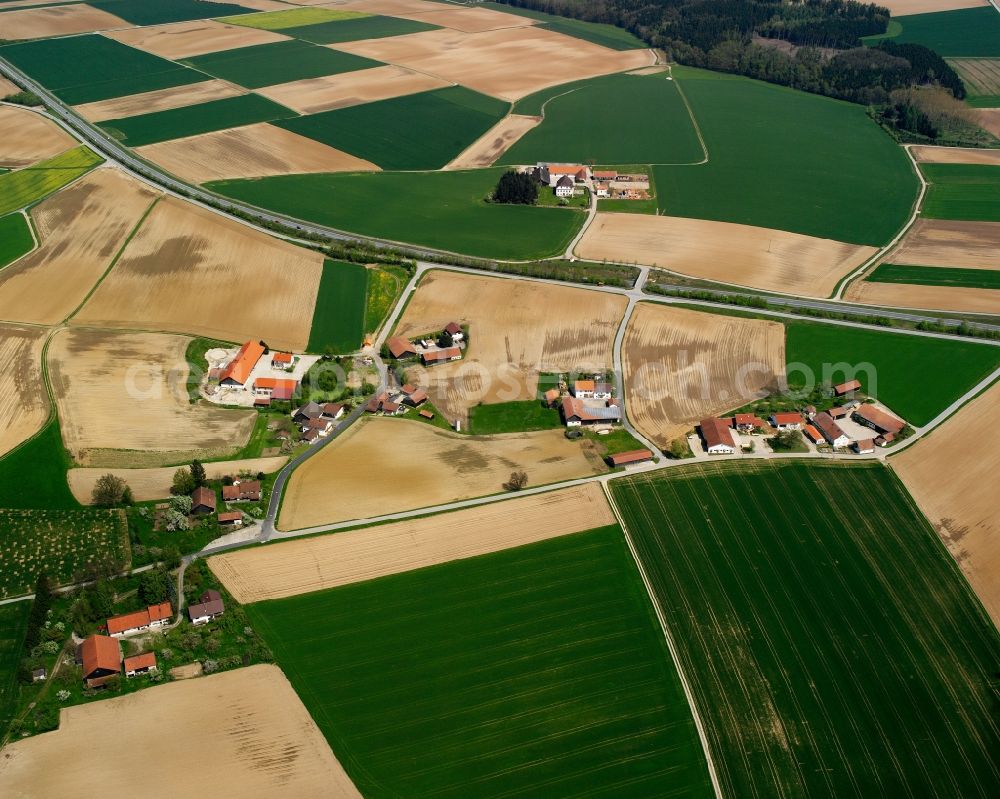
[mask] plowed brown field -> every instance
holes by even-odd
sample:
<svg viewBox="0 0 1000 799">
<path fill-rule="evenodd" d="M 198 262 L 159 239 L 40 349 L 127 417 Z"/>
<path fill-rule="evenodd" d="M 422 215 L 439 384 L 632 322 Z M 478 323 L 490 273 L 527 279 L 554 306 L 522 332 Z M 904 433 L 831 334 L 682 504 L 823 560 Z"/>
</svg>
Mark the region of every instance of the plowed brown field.
<svg viewBox="0 0 1000 799">
<path fill-rule="evenodd" d="M 450 320 L 469 325 L 470 342 L 462 361 L 411 370 L 410 379 L 426 387 L 435 405 L 451 420 L 466 418 L 468 409 L 479 403 L 534 399 L 540 372 L 605 370 L 611 368 L 613 341 L 628 301 L 613 294 L 540 283 L 435 271 L 426 274 L 396 326 L 396 334 L 408 337 L 441 330 Z"/>
<path fill-rule="evenodd" d="M 151 799 L 173 799 L 184 796 L 212 796 L 221 799 L 244 799 L 256 796 L 355 799 L 362 797 L 336 759 L 327 742 L 283 673 L 274 665 L 259 665 L 157 686 L 128 695 L 62 709 L 59 730 L 8 744 L 0 761 L 0 795 L 22 799 L 63 796 L 122 796 L 135 793 L 136 764 L 148 761 L 155 746 L 155 779 L 147 778 L 142 793 Z"/>
<path fill-rule="evenodd" d="M 0 354 L 4 367 L 0 373 L 0 456 L 4 455 L 40 430 L 49 414 L 48 396 L 41 374 L 42 351 L 47 331 L 41 328 L 10 325 L 0 325 Z"/>
<path fill-rule="evenodd" d="M 99 330 L 65 329 L 54 335 L 47 354 L 50 378 L 59 413 L 64 443 L 80 465 L 117 465 L 116 453 L 105 450 L 136 450 L 149 455 L 150 466 L 164 461 L 163 453 L 171 453 L 170 463 L 232 451 L 246 443 L 258 417 L 255 411 L 231 410 L 189 402 L 185 383 L 188 373 L 185 351 L 190 338 L 157 333 L 124 333 Z M 130 453 L 130 461 L 136 461 L 136 453 Z"/>
<path fill-rule="evenodd" d="M 918 219 L 906 234 L 898 246 L 883 259 L 887 262 L 906 265 L 944 266 L 968 268 L 993 269 L 998 268 L 998 254 L 1000 250 L 1000 222 L 976 222 L 926 219 Z"/>
<path fill-rule="evenodd" d="M 965 148 L 920 146 L 916 146 L 909 149 L 918 162 L 929 163 L 1000 165 L 1000 149 L 992 150 Z"/>
<path fill-rule="evenodd" d="M 0 166 L 12 168 L 23 167 L 65 151 L 75 146 L 76 142 L 72 137 L 56 124 L 44 116 L 24 108 L 9 106 L 0 106 Z M 9 93 L 0 85 L 0 98 Z M 18 91 L 15 85 L 10 92 Z"/>
<path fill-rule="evenodd" d="M 323 262 L 322 254 L 291 245 L 233 220 L 173 197 L 159 202 L 125 250 L 118 263 L 74 319 L 74 323 L 97 326 L 168 330 L 203 335 L 228 341 L 243 341 L 249 338 L 265 339 L 273 347 L 303 351 L 308 341 Z"/>
<path fill-rule="evenodd" d="M 41 244 L 36 250 L 0 272 L 0 319 L 49 324 L 59 323 L 80 304 L 111 263 L 113 258 L 156 197 L 153 191 L 116 169 L 102 168 L 94 170 L 66 188 L 48 198 L 33 209 L 32 216 Z"/>
<path fill-rule="evenodd" d="M 177 176 L 193 183 L 202 183 L 211 180 L 291 174 L 374 171 L 380 170 L 376 165 L 313 140 L 266 123 L 251 125 L 135 148 L 137 153 Z"/>
<path fill-rule="evenodd" d="M 19 87 L 4 77 L 0 77 L 0 99 L 20 91 Z"/>
<path fill-rule="evenodd" d="M 275 85 L 258 89 L 257 93 L 302 114 L 311 114 L 446 87 L 452 85 L 449 81 L 393 65 L 378 67 Z"/>
<path fill-rule="evenodd" d="M 331 45 L 335 49 L 418 70 L 499 98 L 513 101 L 544 88 L 584 78 L 628 70 L 650 65 L 653 57 L 648 50 L 615 51 L 535 26 L 472 33 L 443 29 L 401 36 Z"/>
<path fill-rule="evenodd" d="M 997 501 L 997 475 L 1000 470 L 1000 429 L 992 422 L 994 414 L 1000 413 L 1000 383 L 969 404 L 930 435 L 890 459 L 891 464 L 955 558 L 996 625 L 1000 626 L 1000 505 Z"/>
<path fill-rule="evenodd" d="M 441 3 L 438 8 L 433 10 L 415 13 L 407 12 L 397 12 L 393 15 L 443 27 L 471 33 L 508 28 L 518 28 L 537 24 L 534 19 L 484 8 L 449 8 Z M 360 0 L 360 2 L 350 3 L 346 7 L 369 10 L 372 6 L 370 0 Z"/>
<path fill-rule="evenodd" d="M 230 25 L 210 20 L 191 21 L 111 32 L 106 35 L 130 46 L 173 60 L 209 53 L 288 40 L 286 36 L 260 29 Z"/>
<path fill-rule="evenodd" d="M 638 303 L 628 323 L 622 349 L 622 359 L 627 414 L 632 423 L 646 436 L 662 448 L 689 430 L 701 419 L 735 408 L 776 387 L 785 370 L 785 328 L 779 323 L 730 317 L 647 303 Z"/>
<path fill-rule="evenodd" d="M 68 5 L 12 11 L 0 14 L 0 40 L 22 40 L 83 33 L 113 28 L 131 27 L 129 23 L 119 17 L 84 4 Z"/>
<path fill-rule="evenodd" d="M 469 508 L 442 515 L 404 521 L 284 543 L 266 548 L 222 554 L 208 559 L 209 566 L 239 602 L 246 603 L 297 595 L 497 551 L 615 523 L 600 485 L 594 482 L 566 489 Z"/>
<path fill-rule="evenodd" d="M 856 280 L 845 293 L 844 298 L 849 301 L 869 305 L 934 310 L 960 311 L 972 313 L 1000 313 L 1000 290 L 961 287 L 884 283 Z"/>
<path fill-rule="evenodd" d="M 542 117 L 511 114 L 501 120 L 444 168 L 448 170 L 481 168 L 490 166 L 518 140 L 542 121 Z"/>
<path fill-rule="evenodd" d="M 75 106 L 74 110 L 87 120 L 97 122 L 199 104 L 215 100 L 247 94 L 247 90 L 221 80 L 209 80 L 186 86 L 181 86 Z"/>
<path fill-rule="evenodd" d="M 980 108 L 974 110 L 979 125 L 996 137 L 1000 138 L 1000 109 L 996 108 Z"/>
<path fill-rule="evenodd" d="M 391 513 L 499 493 L 512 471 L 525 470 L 531 487 L 608 471 L 591 441 L 566 439 L 562 430 L 478 437 L 455 434 L 409 420 L 368 417 L 356 423 L 349 430 L 297 469 L 289 482 L 279 518 L 279 528 L 289 530 L 354 519 L 363 520 Z"/>
<path fill-rule="evenodd" d="M 604 260 L 659 266 L 694 277 L 771 291 L 825 298 L 833 292 L 839 280 L 876 252 L 876 248 L 851 244 L 773 229 L 699 219 L 626 213 L 599 213 L 575 249 L 581 258 L 598 261 Z"/>
</svg>

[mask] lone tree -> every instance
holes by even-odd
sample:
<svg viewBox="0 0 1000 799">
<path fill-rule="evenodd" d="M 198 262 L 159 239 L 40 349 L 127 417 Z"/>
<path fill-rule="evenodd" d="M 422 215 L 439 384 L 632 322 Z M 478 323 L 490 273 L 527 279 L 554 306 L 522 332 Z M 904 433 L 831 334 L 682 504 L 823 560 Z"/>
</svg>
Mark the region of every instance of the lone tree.
<svg viewBox="0 0 1000 799">
<path fill-rule="evenodd" d="M 526 472 L 522 471 L 516 471 L 511 473 L 509 480 L 503 484 L 503 489 L 510 491 L 518 491 L 522 489 L 527 485 L 528 479 Z"/>
<path fill-rule="evenodd" d="M 500 178 L 493 195 L 494 202 L 505 204 L 524 204 L 533 205 L 538 199 L 538 185 L 530 174 L 516 172 L 512 170 L 504 173 Z"/>
<path fill-rule="evenodd" d="M 191 473 L 190 469 L 179 468 L 175 471 L 172 482 L 171 493 L 180 496 L 187 495 L 194 491 L 197 486 Z"/>
<path fill-rule="evenodd" d="M 107 473 L 98 479 L 92 492 L 92 504 L 99 507 L 116 507 L 122 505 L 131 505 L 133 501 L 132 492 L 126 481 L 122 478 L 111 473 Z"/>
<path fill-rule="evenodd" d="M 206 472 L 200 461 L 196 459 L 191 462 L 190 469 L 190 473 L 196 488 L 206 485 L 207 479 Z"/>
</svg>

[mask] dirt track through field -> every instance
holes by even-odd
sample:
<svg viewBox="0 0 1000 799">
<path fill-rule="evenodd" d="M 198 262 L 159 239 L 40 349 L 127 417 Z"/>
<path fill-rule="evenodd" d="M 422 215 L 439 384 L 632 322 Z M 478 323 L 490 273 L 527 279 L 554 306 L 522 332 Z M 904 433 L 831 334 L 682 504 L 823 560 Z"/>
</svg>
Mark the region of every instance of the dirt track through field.
<svg viewBox="0 0 1000 799">
<path fill-rule="evenodd" d="M 622 360 L 627 412 L 631 421 L 645 435 L 661 447 L 667 447 L 673 439 L 686 433 L 704 417 L 717 415 L 742 405 L 776 386 L 785 369 L 785 335 L 783 325 L 774 322 L 736 318 L 646 303 L 637 304 L 627 326 L 622 348 Z"/>
<path fill-rule="evenodd" d="M 927 219 L 918 219 L 906 234 L 897 247 L 888 253 L 883 260 L 890 263 L 908 265 L 945 266 L 979 269 L 1000 269 L 1000 222 L 977 222 Z"/>
<path fill-rule="evenodd" d="M 98 122 L 194 105 L 246 94 L 247 90 L 221 80 L 210 80 L 193 84 L 111 99 L 75 106 L 73 110 L 89 121 Z"/>
<path fill-rule="evenodd" d="M 627 303 L 623 297 L 562 286 L 444 272 L 431 272 L 425 275 L 397 324 L 396 334 L 408 337 L 438 332 L 451 321 L 469 325 L 469 343 L 462 361 L 409 370 L 408 378 L 427 389 L 435 405 L 449 418 L 466 419 L 468 409 L 480 402 L 491 403 L 535 398 L 539 372 L 600 371 L 612 368 L 612 346 Z"/>
<path fill-rule="evenodd" d="M 131 27 L 129 23 L 119 17 L 84 4 L 67 5 L 7 12 L 0 14 L 0 39 L 10 41 L 41 38 L 83 33 L 113 28 Z"/>
<path fill-rule="evenodd" d="M 514 144 L 529 131 L 538 125 L 542 120 L 542 116 L 529 116 L 512 114 L 505 117 L 446 166 L 444 170 L 471 169 L 481 168 L 490 166 Z"/>
<path fill-rule="evenodd" d="M 323 262 L 322 254 L 291 245 L 210 211 L 172 197 L 159 202 L 125 250 L 118 263 L 72 322 L 94 326 L 166 330 L 202 335 L 228 341 L 244 341 L 250 338 L 264 339 L 273 347 L 303 351 L 308 341 Z"/>
<path fill-rule="evenodd" d="M 70 149 L 78 143 L 56 124 L 42 115 L 26 109 L 9 106 L 0 106 L 0 166 L 10 168 L 24 167 Z M 0 99 L 8 92 L 0 85 Z M 19 91 L 16 86 L 10 92 Z"/>
<path fill-rule="evenodd" d="M 101 476 L 110 472 L 126 480 L 136 501 L 144 501 L 169 498 L 173 475 L 179 467 L 165 467 L 141 469 L 115 468 L 74 468 L 67 471 L 67 480 L 71 491 L 80 504 L 89 504 L 97 481 Z M 277 471 L 289 460 L 284 456 L 212 462 L 203 464 L 208 479 L 219 479 L 227 475 L 235 476 L 242 470 L 269 473 Z"/>
<path fill-rule="evenodd" d="M 923 163 L 1000 165 L 1000 149 L 990 150 L 966 148 L 936 147 L 917 146 L 909 149 L 916 161 Z"/>
<path fill-rule="evenodd" d="M 876 252 L 876 248 L 851 244 L 773 229 L 699 219 L 626 213 L 599 213 L 576 247 L 576 254 L 585 259 L 635 263 L 662 267 L 694 277 L 777 292 L 825 298 L 833 292 L 839 280 Z"/>
<path fill-rule="evenodd" d="M 844 300 L 869 305 L 919 309 L 958 311 L 973 313 L 1000 313 L 1000 290 L 947 286 L 935 286 L 873 282 L 858 280 L 851 284 L 844 296 Z"/>
<path fill-rule="evenodd" d="M 210 20 L 197 20 L 186 22 L 132 29 L 107 33 L 109 37 L 129 46 L 172 60 L 244 47 L 287 41 L 288 37 L 270 31 L 226 24 Z"/>
<path fill-rule="evenodd" d="M 19 798 L 69 796 L 127 796 L 136 793 L 136 779 L 142 779 L 142 795 L 151 799 L 204 796 L 231 799 L 286 796 L 307 799 L 357 799 L 361 797 L 284 674 L 275 665 L 259 665 L 153 687 L 136 693 L 63 709 L 58 730 L 8 744 L 0 758 L 0 795 Z M 136 768 L 141 763 L 155 765 L 155 774 Z"/>
<path fill-rule="evenodd" d="M 47 354 L 50 379 L 59 412 L 64 444 L 80 465 L 114 465 L 115 456 L 101 450 L 135 450 L 152 455 L 151 460 L 158 460 L 157 452 L 189 453 L 231 451 L 246 444 L 258 414 L 251 410 L 231 410 L 189 402 L 186 387 L 188 371 L 185 355 L 189 337 L 150 333 L 125 333 L 97 330 L 65 329 L 54 335 Z M 176 461 L 190 460 L 179 456 Z"/>
<path fill-rule="evenodd" d="M 451 86 L 451 82 L 398 66 L 388 65 L 259 88 L 257 93 L 302 114 L 310 114 Z"/>
<path fill-rule="evenodd" d="M 488 553 L 611 524 L 615 521 L 600 487 L 595 482 L 563 490 L 460 510 L 453 513 L 393 523 L 213 556 L 207 563 L 238 601 L 248 603 L 311 592 Z"/>
<path fill-rule="evenodd" d="M 542 89 L 579 79 L 649 66 L 652 58 L 648 50 L 616 51 L 538 27 L 525 27 L 472 33 L 444 29 L 381 39 L 330 45 L 336 49 L 425 72 L 493 96 L 512 101 Z"/>
<path fill-rule="evenodd" d="M 502 492 L 502 485 L 513 471 L 524 470 L 532 487 L 607 471 L 592 441 L 566 439 L 561 429 L 483 437 L 468 436 L 447 432 L 416 421 L 372 417 L 363 419 L 295 471 L 287 487 L 278 525 L 283 531 L 328 523 L 365 518 Z"/>
<path fill-rule="evenodd" d="M 955 558 L 996 625 L 1000 628 L 1000 506 L 997 501 L 997 475 L 1000 470 L 1000 430 L 995 423 L 995 415 L 1000 414 L 1000 384 L 995 384 L 992 388 L 968 405 L 929 436 L 888 460 Z"/>
<path fill-rule="evenodd" d="M 135 151 L 144 158 L 159 165 L 180 178 L 198 184 L 212 180 L 292 174 L 379 171 L 379 166 L 316 141 L 266 123 L 252 125 L 139 147 Z"/>
<path fill-rule="evenodd" d="M 101 167 L 48 198 L 33 209 L 32 216 L 41 244 L 36 250 L 0 271 L 0 319 L 47 324 L 59 323 L 78 306 L 109 266 L 114 256 L 155 198 L 153 191 L 116 169 Z"/>
<path fill-rule="evenodd" d="M 5 366 L 0 373 L 0 457 L 39 431 L 48 417 L 49 409 L 48 395 L 41 374 L 42 351 L 47 331 L 41 328 L 10 325 L 0 325 L 0 358 Z"/>
</svg>

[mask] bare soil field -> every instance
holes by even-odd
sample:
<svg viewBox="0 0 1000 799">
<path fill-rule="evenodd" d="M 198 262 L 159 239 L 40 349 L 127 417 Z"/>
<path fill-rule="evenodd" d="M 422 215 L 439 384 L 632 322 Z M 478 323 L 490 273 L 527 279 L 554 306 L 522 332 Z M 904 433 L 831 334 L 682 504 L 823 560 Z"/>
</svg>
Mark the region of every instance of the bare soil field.
<svg viewBox="0 0 1000 799">
<path fill-rule="evenodd" d="M 47 332 L 44 328 L 10 325 L 0 325 L 0 354 L 4 367 L 0 374 L 0 456 L 4 455 L 39 431 L 48 417 L 49 411 L 48 395 L 41 374 L 42 351 Z"/>
<path fill-rule="evenodd" d="M 483 8 L 459 8 L 449 9 L 442 5 L 438 10 L 416 13 L 398 12 L 393 15 L 460 31 L 472 33 L 499 29 L 527 27 L 536 24 L 536 20 L 526 17 Z M 352 6 L 359 9 L 371 7 L 371 3 L 366 0 L 362 0 Z"/>
<path fill-rule="evenodd" d="M 987 5 L 989 0 L 881 0 L 878 4 L 889 9 L 893 17 L 918 14 L 941 12 Z"/>
<path fill-rule="evenodd" d="M 990 165 L 1000 165 L 1000 149 L 990 150 L 967 148 L 939 147 L 926 146 L 916 146 L 909 149 L 918 162 L 927 163 Z"/>
<path fill-rule="evenodd" d="M 126 480 L 132 490 L 134 497 L 137 501 L 144 501 L 167 498 L 176 467 L 165 467 L 138 469 L 106 468 L 74 468 L 67 471 L 67 478 L 70 489 L 76 499 L 82 504 L 89 504 L 97 481 L 101 476 L 110 472 Z M 242 470 L 269 473 L 277 471 L 283 467 L 289 458 L 283 456 L 203 463 L 208 479 L 218 479 L 228 475 L 236 475 Z"/>
<path fill-rule="evenodd" d="M 300 5 L 303 3 L 287 3 L 276 0 L 241 0 L 236 4 L 243 7 L 260 11 L 288 10 L 289 4 L 294 5 Z"/>
<path fill-rule="evenodd" d="M 420 13 L 437 12 L 458 7 L 445 5 L 427 0 L 332 0 L 295 0 L 296 5 L 308 5 L 323 4 L 333 8 L 361 11 L 368 13 L 405 18 L 409 15 Z"/>
<path fill-rule="evenodd" d="M 480 437 L 461 435 L 404 419 L 370 417 L 363 419 L 295 471 L 288 485 L 279 518 L 279 529 L 289 530 L 354 519 L 362 520 L 391 513 L 503 492 L 502 485 L 514 470 L 524 470 L 532 487 L 608 471 L 590 440 L 567 440 L 561 429 Z"/>
<path fill-rule="evenodd" d="M 426 388 L 433 402 L 451 420 L 467 417 L 468 409 L 476 404 L 531 399 L 536 396 L 539 373 L 574 370 L 587 371 L 611 369 L 614 338 L 627 303 L 623 297 L 564 286 L 436 271 L 425 275 L 397 324 L 395 334 L 409 337 L 441 330 L 450 320 L 469 325 L 469 344 L 461 361 L 410 370 L 410 379 Z"/>
<path fill-rule="evenodd" d="M 119 119 L 141 114 L 173 109 L 246 94 L 247 90 L 222 80 L 210 80 L 193 84 L 111 99 L 75 106 L 74 110 L 88 121 L 97 122 L 113 119 Z"/>
<path fill-rule="evenodd" d="M 1000 384 L 996 385 L 962 409 L 933 433 L 890 459 L 890 463 L 955 558 L 996 625 L 1000 626 L 1000 509 L 996 495 L 996 476 L 1000 468 L 1000 429 L 990 421 L 1000 410 Z"/>
<path fill-rule="evenodd" d="M 490 166 L 526 133 L 538 125 L 542 120 L 542 116 L 530 116 L 511 114 L 501 120 L 444 168 L 448 170 L 481 168 Z"/>
<path fill-rule="evenodd" d="M 974 110 L 979 125 L 993 135 L 1000 138 L 1000 108 L 979 108 Z"/>
<path fill-rule="evenodd" d="M 195 679 L 157 686 L 124 696 L 63 709 L 58 730 L 8 744 L 0 761 L 0 794 L 9 797 L 53 797 L 63 795 L 128 795 L 135 792 L 136 764 L 155 760 L 155 778 L 145 777 L 142 793 L 152 799 L 173 799 L 180 796 L 210 796 L 240 799 L 256 796 L 281 796 L 336 799 L 357 799 L 361 796 L 336 759 L 327 742 L 281 670 L 274 665 L 257 665 Z"/>
<path fill-rule="evenodd" d="M 992 58 L 963 58 L 959 59 L 948 59 L 949 64 L 959 73 L 970 94 L 977 95 L 989 95 L 1000 94 L 1000 59 Z"/>
<path fill-rule="evenodd" d="M 997 268 L 1000 249 L 1000 222 L 977 222 L 925 219 L 918 219 L 894 250 L 890 251 L 883 260 L 891 263 L 922 266 L 942 266 L 989 269 Z"/>
<path fill-rule="evenodd" d="M 9 80 L 1 76 L 0 77 L 0 99 L 9 95 L 19 92 L 20 88 Z"/>
<path fill-rule="evenodd" d="M 10 168 L 24 167 L 75 147 L 77 142 L 67 133 L 55 123 L 43 116 L 27 109 L 10 106 L 0 106 L 0 166 Z M 0 85 L 0 97 L 5 96 L 8 92 Z M 14 88 L 10 91 L 18 91 L 17 87 L 10 84 Z"/>
<path fill-rule="evenodd" d="M 105 327 L 144 328 L 196 334 L 228 341 L 243 341 L 249 338 L 264 339 L 273 347 L 303 352 L 308 342 L 323 263 L 323 254 L 294 246 L 235 221 L 176 198 L 166 198 L 158 203 L 127 247 L 113 270 L 76 316 L 73 323 Z"/>
<path fill-rule="evenodd" d="M 13 41 L 82 33 L 113 28 L 131 27 L 128 22 L 112 14 L 84 4 L 67 5 L 6 12 L 0 15 L 0 40 Z"/>
<path fill-rule="evenodd" d="M 99 168 L 43 201 L 32 210 L 32 217 L 41 246 L 0 272 L 0 319 L 47 324 L 58 324 L 77 308 L 109 266 L 113 258 L 156 197 L 151 189 L 114 168 Z"/>
<path fill-rule="evenodd" d="M 724 316 L 647 303 L 636 304 L 623 341 L 622 360 L 627 414 L 633 424 L 660 447 L 667 447 L 673 439 L 688 432 L 700 419 L 726 412 L 774 389 L 785 370 L 785 331 L 781 323 Z"/>
<path fill-rule="evenodd" d="M 403 521 L 210 557 L 209 566 L 238 601 L 248 603 L 307 593 L 506 549 L 615 523 L 600 485 L 591 483 L 562 490 L 459 510 L 443 515 Z"/>
<path fill-rule="evenodd" d="M 576 247 L 576 254 L 587 260 L 603 260 L 659 266 L 694 277 L 771 291 L 824 298 L 832 293 L 840 279 L 876 252 L 876 248 L 851 244 L 773 229 L 699 219 L 624 213 L 599 213 Z"/>
<path fill-rule="evenodd" d="M 106 35 L 124 44 L 173 60 L 209 53 L 256 45 L 285 41 L 288 37 L 267 30 L 236 26 L 210 20 L 197 20 L 192 21 L 110 32 Z"/>
<path fill-rule="evenodd" d="M 260 88 L 257 93 L 302 114 L 310 114 L 447 87 L 454 84 L 444 80 L 397 66 L 388 65 L 380 67 L 297 81 Z"/>
<path fill-rule="evenodd" d="M 918 309 L 960 311 L 972 313 L 1000 313 L 1000 290 L 977 288 L 870 282 L 858 279 L 850 285 L 844 296 L 847 301 L 871 305 Z"/>
<path fill-rule="evenodd" d="M 256 412 L 218 408 L 204 403 L 190 404 L 185 384 L 189 370 L 185 355 L 189 337 L 155 333 L 129 333 L 69 328 L 55 334 L 47 352 L 50 379 L 60 417 L 63 442 L 80 465 L 107 465 L 99 450 L 136 450 L 149 453 L 231 450 L 246 444 L 257 417 Z"/>
<path fill-rule="evenodd" d="M 177 139 L 136 148 L 137 154 L 185 180 L 197 184 L 212 180 L 289 174 L 378 171 L 379 166 L 316 141 L 266 123 L 252 125 Z"/>
<path fill-rule="evenodd" d="M 380 39 L 329 45 L 333 48 L 429 73 L 489 95 L 511 101 L 548 87 L 579 79 L 618 72 L 650 65 L 652 57 L 648 50 L 615 51 L 545 29 L 529 27 L 470 33 L 445 29 Z"/>
</svg>

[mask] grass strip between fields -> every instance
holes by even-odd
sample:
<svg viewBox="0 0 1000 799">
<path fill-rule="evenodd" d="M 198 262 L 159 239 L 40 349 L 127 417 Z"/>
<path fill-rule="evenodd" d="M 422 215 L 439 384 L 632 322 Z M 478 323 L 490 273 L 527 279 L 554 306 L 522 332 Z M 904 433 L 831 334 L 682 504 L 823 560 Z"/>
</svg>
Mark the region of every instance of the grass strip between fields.
<svg viewBox="0 0 1000 799">
<path fill-rule="evenodd" d="M 361 344 L 364 333 L 368 280 L 368 270 L 362 265 L 345 262 L 326 260 L 323 266 L 307 349 L 311 352 L 320 353 L 329 351 L 335 353 L 347 353 L 356 350 Z"/>
<path fill-rule="evenodd" d="M 884 283 L 991 289 L 1000 289 L 1000 267 L 996 270 L 953 267 L 921 266 L 882 263 L 870 274 L 866 277 L 867 281 Z"/>
</svg>

